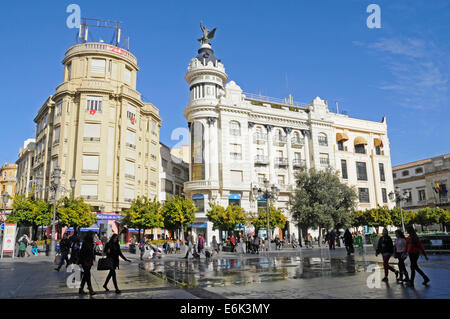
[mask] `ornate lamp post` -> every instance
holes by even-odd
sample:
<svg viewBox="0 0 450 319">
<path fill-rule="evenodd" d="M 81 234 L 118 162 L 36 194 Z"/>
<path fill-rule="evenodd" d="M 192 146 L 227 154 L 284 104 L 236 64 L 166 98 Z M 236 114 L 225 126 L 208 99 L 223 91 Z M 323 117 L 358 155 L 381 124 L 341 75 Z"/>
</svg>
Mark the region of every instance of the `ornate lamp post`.
<svg viewBox="0 0 450 319">
<path fill-rule="evenodd" d="M 53 173 L 53 184 L 50 188 L 54 193 L 54 204 L 52 224 L 51 243 L 50 249 L 49 252 L 49 256 L 51 257 L 55 256 L 55 225 L 56 215 L 57 197 L 57 193 L 60 182 L 60 176 L 61 170 L 59 167 L 55 167 Z"/>
<path fill-rule="evenodd" d="M 276 201 L 279 195 L 280 191 L 278 187 L 274 184 L 270 185 L 269 181 L 266 178 L 264 181 L 264 189 L 259 188 L 255 185 L 252 190 L 254 194 L 258 194 L 256 195 L 261 196 L 264 198 L 266 202 L 267 224 L 267 231 L 268 247 L 269 252 L 270 250 L 270 244 L 271 238 L 269 220 L 269 200 L 273 200 Z"/>
<path fill-rule="evenodd" d="M 5 216 L 6 214 L 6 206 L 8 202 L 9 198 L 9 194 L 6 192 L 2 194 L 3 209 Z"/>
<path fill-rule="evenodd" d="M 406 191 L 405 190 L 402 194 L 397 186 L 395 189 L 395 192 L 391 191 L 388 196 L 391 201 L 396 201 L 400 209 L 402 225 L 403 234 L 404 232 L 405 234 L 404 217 L 403 219 L 402 205 L 402 201 L 405 201 L 409 199 L 410 197 L 410 193 Z"/>
<path fill-rule="evenodd" d="M 72 190 L 72 196 L 74 199 L 75 195 L 74 197 L 75 193 L 74 195 L 75 191 L 76 181 L 75 177 L 72 177 L 70 180 L 70 186 Z"/>
</svg>

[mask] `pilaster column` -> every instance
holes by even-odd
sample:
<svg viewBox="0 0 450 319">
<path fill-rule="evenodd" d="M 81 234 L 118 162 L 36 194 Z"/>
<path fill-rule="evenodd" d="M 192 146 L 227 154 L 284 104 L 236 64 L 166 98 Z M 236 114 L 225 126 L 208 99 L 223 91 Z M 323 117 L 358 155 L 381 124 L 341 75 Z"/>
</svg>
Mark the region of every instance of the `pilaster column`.
<svg viewBox="0 0 450 319">
<path fill-rule="evenodd" d="M 309 145 L 310 135 L 308 131 L 306 130 L 301 130 L 302 134 L 304 138 L 304 147 L 305 147 L 304 151 L 305 155 L 306 167 L 307 169 L 311 168 L 310 158 L 311 158 L 310 150 Z"/>
<path fill-rule="evenodd" d="M 291 152 L 291 140 L 290 142 L 291 136 L 292 128 L 286 127 L 288 128 L 284 128 L 285 134 L 286 132 L 287 142 L 287 148 L 288 168 L 288 172 L 287 185 L 292 185 L 293 181 L 293 158 Z"/>
<path fill-rule="evenodd" d="M 272 125 L 265 125 L 267 132 L 268 151 L 269 165 L 269 173 L 268 180 L 272 183 L 276 182 L 275 181 L 275 177 L 274 173 L 275 171 L 274 165 L 275 161 L 273 150 L 273 137 L 272 130 L 274 126 Z"/>
<path fill-rule="evenodd" d="M 208 125 L 209 137 L 208 141 L 209 147 L 209 170 L 210 174 L 209 179 L 211 181 L 218 181 L 218 164 L 219 166 L 218 157 L 218 153 L 217 149 L 218 147 L 217 128 L 215 124 L 217 119 L 213 117 L 209 117 L 207 120 Z"/>
</svg>

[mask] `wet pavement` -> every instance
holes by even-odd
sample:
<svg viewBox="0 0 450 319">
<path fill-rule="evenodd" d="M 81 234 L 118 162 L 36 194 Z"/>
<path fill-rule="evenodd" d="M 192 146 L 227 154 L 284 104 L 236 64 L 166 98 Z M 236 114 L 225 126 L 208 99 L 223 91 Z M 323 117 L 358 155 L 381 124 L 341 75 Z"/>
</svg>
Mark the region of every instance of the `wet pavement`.
<svg viewBox="0 0 450 319">
<path fill-rule="evenodd" d="M 384 275 L 380 257 L 375 257 L 370 249 L 359 251 L 353 256 L 347 257 L 343 248 L 331 252 L 327 249 L 315 249 L 311 250 L 274 252 L 256 255 L 224 253 L 209 259 L 182 259 L 180 255 L 164 255 L 163 259 L 140 261 L 134 255 L 130 255 L 134 262 L 130 264 L 122 262 L 118 273 L 118 282 L 123 294 L 115 295 L 110 282 L 110 292 L 106 293 L 101 287 L 108 272 L 94 270 L 92 284 L 98 294 L 94 296 L 79 296 L 76 289 L 67 287 L 66 281 L 69 273 L 53 271 L 54 265 L 44 258 L 32 260 L 0 262 L 0 298 L 93 298 L 97 299 L 126 298 L 204 299 L 217 298 L 253 299 L 341 298 L 450 298 L 450 255 L 432 255 L 429 261 L 419 259 L 419 265 L 432 280 L 427 288 L 421 284 L 422 278 L 416 274 L 416 289 L 411 289 L 396 283 L 394 274 L 390 273 L 390 284 L 381 282 L 371 289 L 367 283 L 368 279 L 376 277 L 380 280 Z M 374 268 L 380 273 L 368 272 L 369 268 Z M 396 268 L 395 259 L 391 259 L 392 265 Z"/>
</svg>

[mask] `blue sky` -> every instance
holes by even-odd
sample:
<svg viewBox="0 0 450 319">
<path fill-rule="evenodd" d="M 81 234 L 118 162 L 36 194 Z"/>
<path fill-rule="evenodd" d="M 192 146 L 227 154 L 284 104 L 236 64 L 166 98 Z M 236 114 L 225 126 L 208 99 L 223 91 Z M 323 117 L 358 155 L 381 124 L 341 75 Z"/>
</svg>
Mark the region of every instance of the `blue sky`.
<svg viewBox="0 0 450 319">
<path fill-rule="evenodd" d="M 309 102 L 316 96 L 327 99 L 334 112 L 335 101 L 353 117 L 379 121 L 385 114 L 387 118 L 393 165 L 426 158 L 450 152 L 450 81 L 450 4 L 447 0 L 419 1 L 398 0 L 382 1 L 347 0 L 343 1 L 239 1 L 235 0 L 223 1 L 72 1 L 9 1 L 2 4 L 0 58 L 1 118 L 0 163 L 15 161 L 24 140 L 35 135 L 34 117 L 40 106 L 62 81 L 63 69 L 61 62 L 67 49 L 74 44 L 76 31 L 66 27 L 66 7 L 72 3 L 79 4 L 83 17 L 118 19 L 123 22 L 124 31 L 130 38 L 130 50 L 138 59 L 140 70 L 138 77 L 138 89 L 146 99 L 157 106 L 163 119 L 160 140 L 171 147 L 179 141 L 170 139 L 173 129 L 187 126 L 183 111 L 187 103 L 189 90 L 184 77 L 189 60 L 196 55 L 199 44 L 196 40 L 201 34 L 199 23 L 201 19 L 209 28 L 217 27 L 213 45 L 216 56 L 222 60 L 230 79 L 235 81 L 244 91 L 282 98 L 291 93 L 296 101 Z M 377 3 L 381 9 L 381 29 L 369 29 L 366 25 L 367 5 Z"/>
</svg>

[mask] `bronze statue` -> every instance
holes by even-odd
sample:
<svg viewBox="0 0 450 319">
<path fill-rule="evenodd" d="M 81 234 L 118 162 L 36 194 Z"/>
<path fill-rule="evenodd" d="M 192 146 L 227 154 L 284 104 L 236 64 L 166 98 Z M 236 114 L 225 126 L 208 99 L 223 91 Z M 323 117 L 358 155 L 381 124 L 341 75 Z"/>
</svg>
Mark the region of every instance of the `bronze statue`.
<svg viewBox="0 0 450 319">
<path fill-rule="evenodd" d="M 212 31 L 209 31 L 200 21 L 200 27 L 203 32 L 203 34 L 202 38 L 199 38 L 198 41 L 202 44 L 209 44 L 209 42 L 213 39 L 216 29 L 215 27 Z"/>
</svg>

